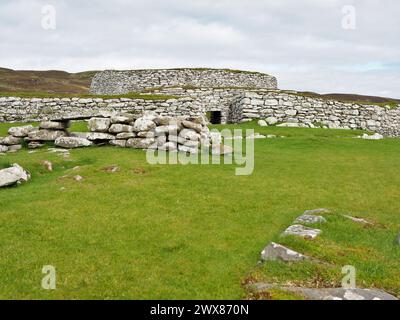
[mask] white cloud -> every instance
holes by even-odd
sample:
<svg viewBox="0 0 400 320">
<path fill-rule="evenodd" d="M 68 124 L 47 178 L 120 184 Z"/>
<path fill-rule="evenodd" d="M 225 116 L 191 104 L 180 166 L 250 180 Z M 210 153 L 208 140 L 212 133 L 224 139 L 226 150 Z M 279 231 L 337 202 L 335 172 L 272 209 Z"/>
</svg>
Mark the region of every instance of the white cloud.
<svg viewBox="0 0 400 320">
<path fill-rule="evenodd" d="M 115 1 L 99 0 L 88 1 L 68 0 L 3 0 L 0 4 L 0 66 L 20 69 L 62 69 L 70 71 L 78 71 L 94 69 L 124 69 L 170 67 L 224 67 L 261 71 L 277 75 L 281 88 L 325 92 L 346 92 L 399 97 L 400 77 L 400 43 L 397 38 L 400 31 L 400 20 L 397 16 L 400 11 L 400 3 L 395 0 L 297 0 L 218 0 L 157 0 L 137 1 L 119 0 Z M 41 29 L 41 6 L 53 3 L 57 10 L 57 29 L 53 31 Z M 356 30 L 344 30 L 341 25 L 343 5 L 354 5 L 357 13 Z"/>
</svg>

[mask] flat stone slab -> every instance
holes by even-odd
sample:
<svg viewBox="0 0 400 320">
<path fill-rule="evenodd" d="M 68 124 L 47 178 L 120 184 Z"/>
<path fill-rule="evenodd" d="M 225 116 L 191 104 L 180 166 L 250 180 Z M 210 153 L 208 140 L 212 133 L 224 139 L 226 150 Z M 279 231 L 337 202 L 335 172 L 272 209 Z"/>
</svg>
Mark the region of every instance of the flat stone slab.
<svg viewBox="0 0 400 320">
<path fill-rule="evenodd" d="M 305 260 L 309 259 L 308 257 L 302 254 L 288 248 L 282 245 L 272 242 L 261 252 L 261 261 L 273 261 L 280 260 L 286 262 L 296 262 Z"/>
<path fill-rule="evenodd" d="M 398 300 L 398 298 L 382 290 L 372 289 L 364 289 L 358 288 L 354 289 L 336 288 L 311 288 L 293 287 L 287 286 L 279 287 L 267 284 L 262 283 L 258 283 L 252 286 L 258 291 L 262 291 L 275 288 L 299 294 L 303 296 L 309 300 Z"/>
<path fill-rule="evenodd" d="M 312 215 L 321 214 L 330 213 L 330 210 L 325 208 L 317 208 L 319 209 L 307 210 L 302 214 L 308 215 Z"/>
<path fill-rule="evenodd" d="M 283 235 L 289 235 L 298 236 L 307 239 L 313 239 L 317 237 L 318 235 L 322 233 L 322 231 L 318 229 L 309 228 L 302 225 L 301 225 L 296 224 L 289 227 L 284 231 Z"/>
<path fill-rule="evenodd" d="M 23 182 L 27 182 L 30 178 L 31 177 L 29 172 L 25 171 L 22 167 L 17 164 L 13 164 L 11 167 L 4 169 L 0 170 L 0 187 L 4 187 L 22 183 Z"/>
<path fill-rule="evenodd" d="M 374 224 L 362 218 L 358 218 L 347 215 L 341 215 L 344 217 L 353 221 L 354 222 L 362 224 L 371 225 L 372 225 Z"/>
<path fill-rule="evenodd" d="M 308 225 L 320 223 L 325 223 L 328 221 L 322 216 L 321 216 L 302 214 L 304 215 L 299 216 L 294 222 L 296 224 L 310 224 Z"/>
</svg>

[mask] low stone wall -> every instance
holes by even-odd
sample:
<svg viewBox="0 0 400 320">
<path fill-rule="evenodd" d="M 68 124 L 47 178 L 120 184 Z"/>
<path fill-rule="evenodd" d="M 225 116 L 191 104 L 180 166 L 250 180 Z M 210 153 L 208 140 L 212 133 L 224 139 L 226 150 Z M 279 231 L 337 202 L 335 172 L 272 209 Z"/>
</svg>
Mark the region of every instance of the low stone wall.
<svg viewBox="0 0 400 320">
<path fill-rule="evenodd" d="M 266 119 L 268 123 L 272 124 L 283 123 L 283 126 L 296 126 L 313 127 L 321 125 L 328 128 L 339 129 L 359 129 L 368 130 L 380 133 L 386 136 L 400 136 L 400 106 L 395 109 L 373 105 L 350 103 L 308 97 L 297 94 L 280 91 L 261 91 L 257 92 L 246 92 L 232 101 L 229 113 L 228 121 L 232 123 L 250 121 L 256 119 Z"/>
<path fill-rule="evenodd" d="M 164 70 L 141 70 L 119 71 L 108 70 L 97 73 L 92 80 L 91 91 L 94 94 L 122 94 L 132 92 L 139 92 L 149 88 L 183 86 L 190 86 L 211 88 L 220 87 L 244 87 L 274 89 L 278 88 L 276 78 L 267 74 L 252 72 L 236 71 L 220 69 L 166 69 Z"/>
<path fill-rule="evenodd" d="M 162 116 L 168 116 L 173 117 L 185 115 L 186 116 L 199 116 L 205 113 L 204 106 L 194 99 L 183 97 L 179 99 L 159 100 L 128 99 L 124 98 L 116 99 L 104 99 L 96 98 L 92 99 L 68 98 L 29 98 L 7 97 L 0 97 L 0 122 L 29 122 L 42 121 L 59 117 L 79 115 L 90 116 L 94 116 L 104 110 L 111 112 L 125 112 L 141 114 L 146 111 L 153 111 Z"/>
</svg>

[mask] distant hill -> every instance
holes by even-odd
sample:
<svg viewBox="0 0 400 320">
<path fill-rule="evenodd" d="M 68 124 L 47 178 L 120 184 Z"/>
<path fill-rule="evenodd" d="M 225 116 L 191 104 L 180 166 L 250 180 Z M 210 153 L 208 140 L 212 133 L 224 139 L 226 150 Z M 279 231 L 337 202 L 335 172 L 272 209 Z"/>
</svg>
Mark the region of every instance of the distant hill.
<svg viewBox="0 0 400 320">
<path fill-rule="evenodd" d="M 48 71 L 17 71 L 10 69 L 0 68 L 0 93 L 27 92 L 33 93 L 37 92 L 44 93 L 82 94 L 88 94 L 93 76 L 98 72 L 96 71 L 90 71 L 78 73 L 70 73 L 63 71 L 52 70 Z M 356 101 L 362 103 L 400 103 L 400 99 L 395 99 L 380 97 L 351 94 L 342 94 L 338 93 L 326 94 L 319 94 L 311 92 L 304 92 L 302 93 L 311 96 L 344 101 Z"/>
<path fill-rule="evenodd" d="M 35 92 L 58 93 L 88 93 L 92 78 L 97 71 L 92 71 L 77 73 L 70 73 L 62 71 L 15 71 L 10 69 L 0 68 L 0 92 Z"/>
</svg>

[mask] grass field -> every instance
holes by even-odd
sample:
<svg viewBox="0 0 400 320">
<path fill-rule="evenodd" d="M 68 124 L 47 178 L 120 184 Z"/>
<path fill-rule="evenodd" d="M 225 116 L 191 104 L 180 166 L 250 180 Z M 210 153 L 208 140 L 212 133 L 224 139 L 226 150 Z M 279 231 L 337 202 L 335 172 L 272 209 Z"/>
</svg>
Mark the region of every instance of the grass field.
<svg viewBox="0 0 400 320">
<path fill-rule="evenodd" d="M 243 284 L 254 281 L 267 281 L 275 283 L 293 283 L 313 286 L 340 285 L 342 265 L 354 265 L 357 269 L 357 282 L 359 286 L 383 288 L 396 295 L 400 296 L 400 247 L 393 243 L 400 228 L 400 215 L 398 201 L 400 194 L 400 140 L 367 141 L 353 138 L 361 132 L 323 129 L 261 128 L 252 123 L 238 126 L 223 126 L 234 128 L 255 128 L 259 133 L 283 135 L 287 138 L 255 140 L 255 170 L 251 176 L 235 176 L 234 165 L 148 165 L 143 151 L 108 147 L 72 150 L 69 158 L 50 153 L 44 148 L 30 155 L 26 150 L 0 157 L 0 167 L 17 162 L 32 173 L 32 180 L 24 185 L 0 190 L 0 299 L 36 299 L 228 299 L 259 298 L 250 294 Z M 328 223 L 321 226 L 323 233 L 317 240 L 310 241 L 278 237 L 305 209 L 332 208 L 332 214 L 327 215 Z M 269 241 L 277 241 L 328 263 L 288 265 L 276 263 L 257 264 L 261 250 Z M 43 265 L 54 265 L 57 271 L 57 289 L 49 292 L 41 288 Z M 366 228 L 342 217 L 342 213 L 365 218 L 374 222 L 374 226 Z M 275 299 L 295 298 L 285 293 L 274 290 L 269 297 Z M 43 160 L 53 161 L 54 172 L 46 172 L 41 164 Z M 114 173 L 107 172 L 107 167 L 117 165 L 121 169 Z M 0 136 L 5 134 L 9 125 L 1 124 Z M 71 178 L 80 174 L 84 179 L 80 183 Z"/>
</svg>

